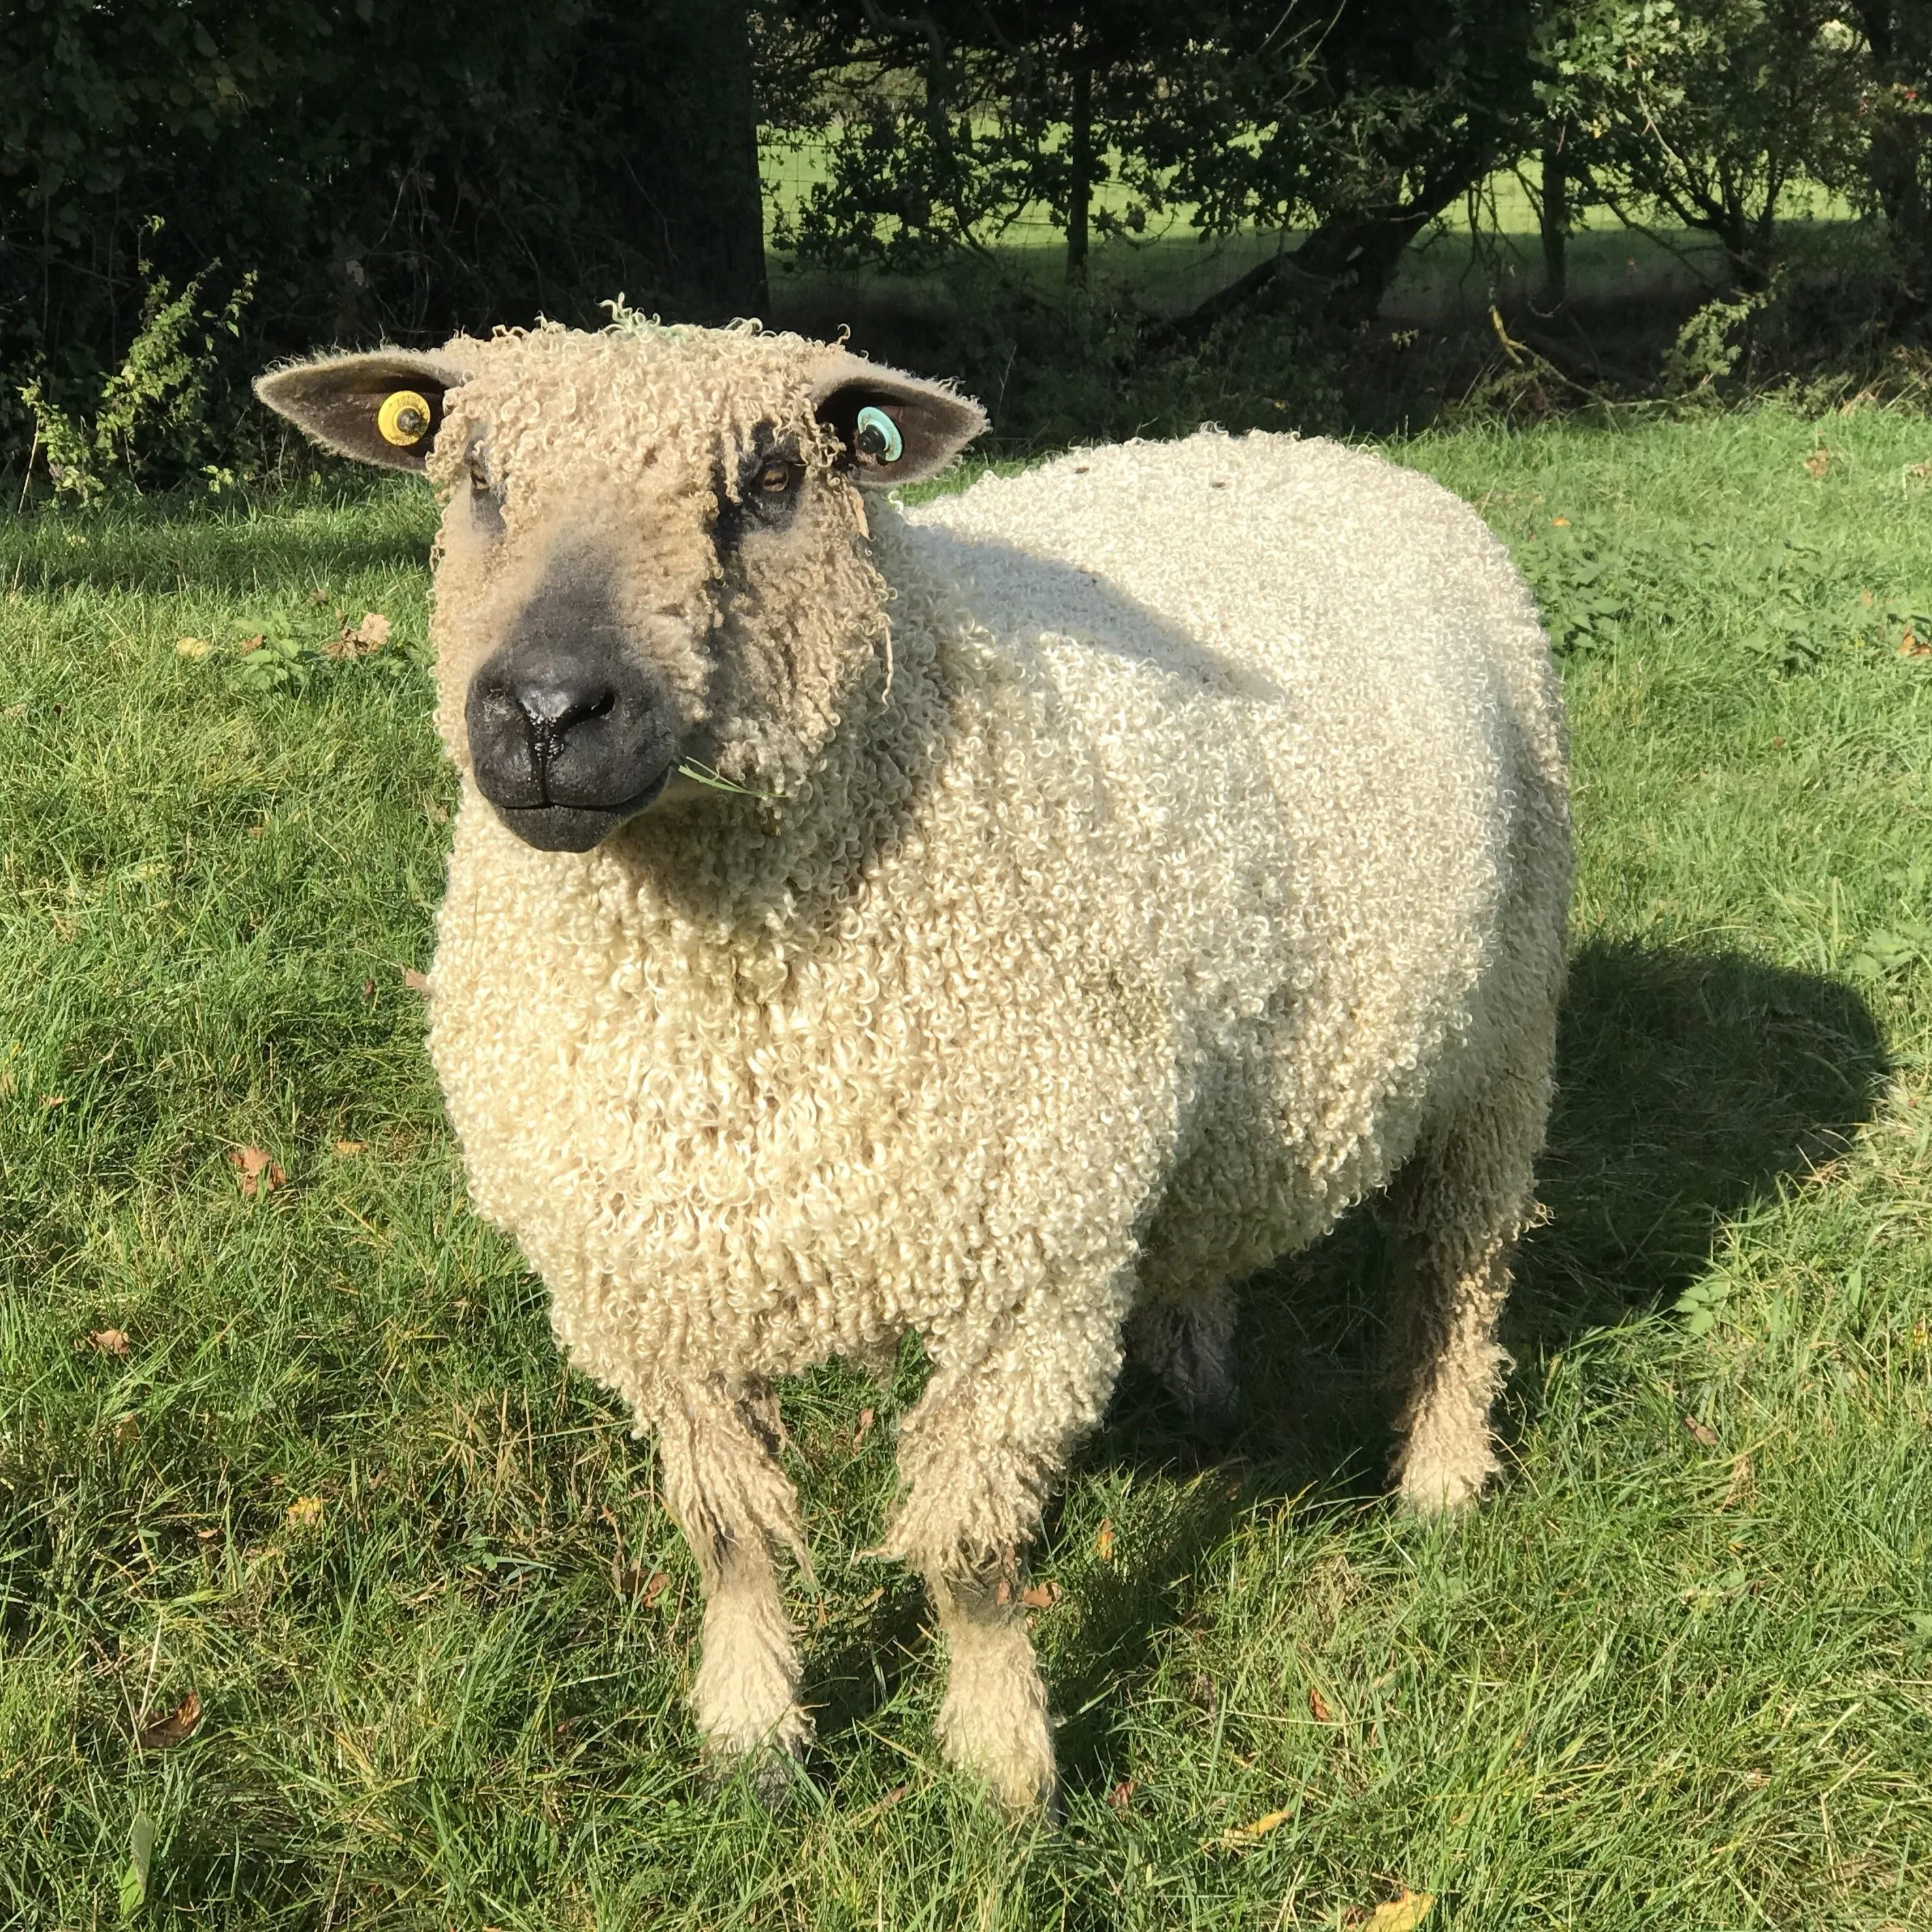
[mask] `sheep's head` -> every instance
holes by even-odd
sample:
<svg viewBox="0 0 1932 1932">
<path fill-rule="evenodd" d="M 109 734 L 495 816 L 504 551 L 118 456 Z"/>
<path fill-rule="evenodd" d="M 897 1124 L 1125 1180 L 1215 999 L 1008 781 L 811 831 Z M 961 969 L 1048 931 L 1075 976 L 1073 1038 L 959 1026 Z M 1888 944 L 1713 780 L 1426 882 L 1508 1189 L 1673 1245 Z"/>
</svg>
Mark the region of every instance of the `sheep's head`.
<svg viewBox="0 0 1932 1932">
<path fill-rule="evenodd" d="M 328 447 L 375 464 L 426 473 L 442 502 L 435 610 L 440 728 L 452 755 L 508 826 L 537 847 L 584 851 L 646 809 L 717 810 L 721 792 L 689 775 L 709 772 L 746 790 L 782 794 L 811 770 L 862 681 L 877 673 L 886 639 L 885 585 L 870 562 L 860 489 L 920 480 L 943 468 L 985 423 L 979 409 L 950 392 L 795 336 L 623 324 L 595 335 L 551 327 L 453 341 L 429 355 L 394 352 L 326 358 L 272 372 L 256 385 L 262 398 Z"/>
</svg>

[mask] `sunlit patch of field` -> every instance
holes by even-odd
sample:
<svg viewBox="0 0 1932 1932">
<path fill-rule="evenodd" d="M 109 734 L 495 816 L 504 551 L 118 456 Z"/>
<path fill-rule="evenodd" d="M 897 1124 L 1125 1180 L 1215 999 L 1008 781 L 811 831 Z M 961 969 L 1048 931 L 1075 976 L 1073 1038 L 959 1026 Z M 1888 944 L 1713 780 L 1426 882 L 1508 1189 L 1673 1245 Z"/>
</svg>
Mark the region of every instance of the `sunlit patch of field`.
<svg viewBox="0 0 1932 1932">
<path fill-rule="evenodd" d="M 1272 1928 L 1354 1926 L 1404 1890 L 1432 1895 L 1430 1931 L 1914 1926 L 1932 1894 L 1932 428 L 1870 411 L 1813 424 L 1774 412 L 1630 430 L 1465 431 L 1399 450 L 1478 504 L 1542 590 L 1564 652 L 1582 866 L 1558 1112 L 1514 1311 L 1508 1479 L 1477 1515 L 1448 1526 L 1398 1520 L 1381 1498 L 1380 1235 L 1371 1212 L 1246 1292 L 1243 1406 L 1228 1438 L 1198 1442 L 1150 1384 L 1127 1381 L 1039 1550 L 1038 1640 L 1061 1718 L 1066 1816 L 1057 1828 L 1006 1822 L 940 1767 L 930 1730 L 938 1683 L 916 1592 L 873 1562 L 914 1359 L 887 1388 L 827 1371 L 784 1397 L 821 1588 L 794 1592 L 822 1739 L 782 1811 L 705 1775 L 680 1699 L 694 1661 L 696 1579 L 621 1414 L 559 1361 L 537 1285 L 467 1209 L 406 975 L 426 963 L 452 796 L 428 726 L 423 641 L 428 506 L 402 486 L 218 512 L 165 504 L 0 530 L 0 1922 L 311 1927 Z M 380 650 L 329 653 L 371 611 L 392 621 Z"/>
</svg>

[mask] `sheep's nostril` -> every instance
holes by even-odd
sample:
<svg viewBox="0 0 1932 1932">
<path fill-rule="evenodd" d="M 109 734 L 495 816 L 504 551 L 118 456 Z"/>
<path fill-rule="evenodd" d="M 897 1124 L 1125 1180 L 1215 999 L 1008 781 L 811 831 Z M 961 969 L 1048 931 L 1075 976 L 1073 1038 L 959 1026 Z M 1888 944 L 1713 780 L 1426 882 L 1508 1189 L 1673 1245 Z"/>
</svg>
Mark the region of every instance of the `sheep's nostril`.
<svg viewBox="0 0 1932 1932">
<path fill-rule="evenodd" d="M 616 703 L 616 690 L 607 682 L 590 686 L 566 686 L 546 683 L 523 686 L 514 692 L 515 700 L 538 740 L 556 742 L 574 724 L 587 718 L 602 718 L 610 714 Z"/>
</svg>

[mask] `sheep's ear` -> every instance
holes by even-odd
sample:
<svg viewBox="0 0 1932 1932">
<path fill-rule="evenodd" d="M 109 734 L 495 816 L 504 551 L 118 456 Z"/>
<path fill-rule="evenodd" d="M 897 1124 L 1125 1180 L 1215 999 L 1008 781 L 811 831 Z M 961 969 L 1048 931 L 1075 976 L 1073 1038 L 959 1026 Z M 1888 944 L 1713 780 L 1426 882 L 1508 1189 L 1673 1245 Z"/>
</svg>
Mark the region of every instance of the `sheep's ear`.
<svg viewBox="0 0 1932 1932">
<path fill-rule="evenodd" d="M 842 448 L 844 464 L 861 484 L 883 488 L 922 480 L 940 472 L 986 425 L 986 417 L 977 404 L 941 386 L 869 364 L 857 356 L 842 353 L 832 362 L 815 388 L 818 418 L 832 431 Z"/>
<path fill-rule="evenodd" d="M 272 370 L 256 380 L 254 388 L 259 398 L 328 448 L 358 460 L 388 468 L 422 472 L 442 423 L 446 392 L 462 383 L 464 371 L 446 358 L 400 352 L 325 357 Z"/>
</svg>

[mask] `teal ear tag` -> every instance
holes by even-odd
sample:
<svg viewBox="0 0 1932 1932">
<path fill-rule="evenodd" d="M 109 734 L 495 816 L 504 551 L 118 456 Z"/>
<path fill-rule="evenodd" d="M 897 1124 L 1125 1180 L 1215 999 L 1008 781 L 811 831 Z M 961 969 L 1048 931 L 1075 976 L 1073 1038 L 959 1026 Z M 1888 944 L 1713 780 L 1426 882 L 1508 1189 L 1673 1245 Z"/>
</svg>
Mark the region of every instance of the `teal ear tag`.
<svg viewBox="0 0 1932 1932">
<path fill-rule="evenodd" d="M 886 412 L 874 405 L 860 408 L 856 420 L 856 446 L 860 454 L 884 466 L 896 462 L 904 454 L 904 439 L 898 425 Z"/>
</svg>

